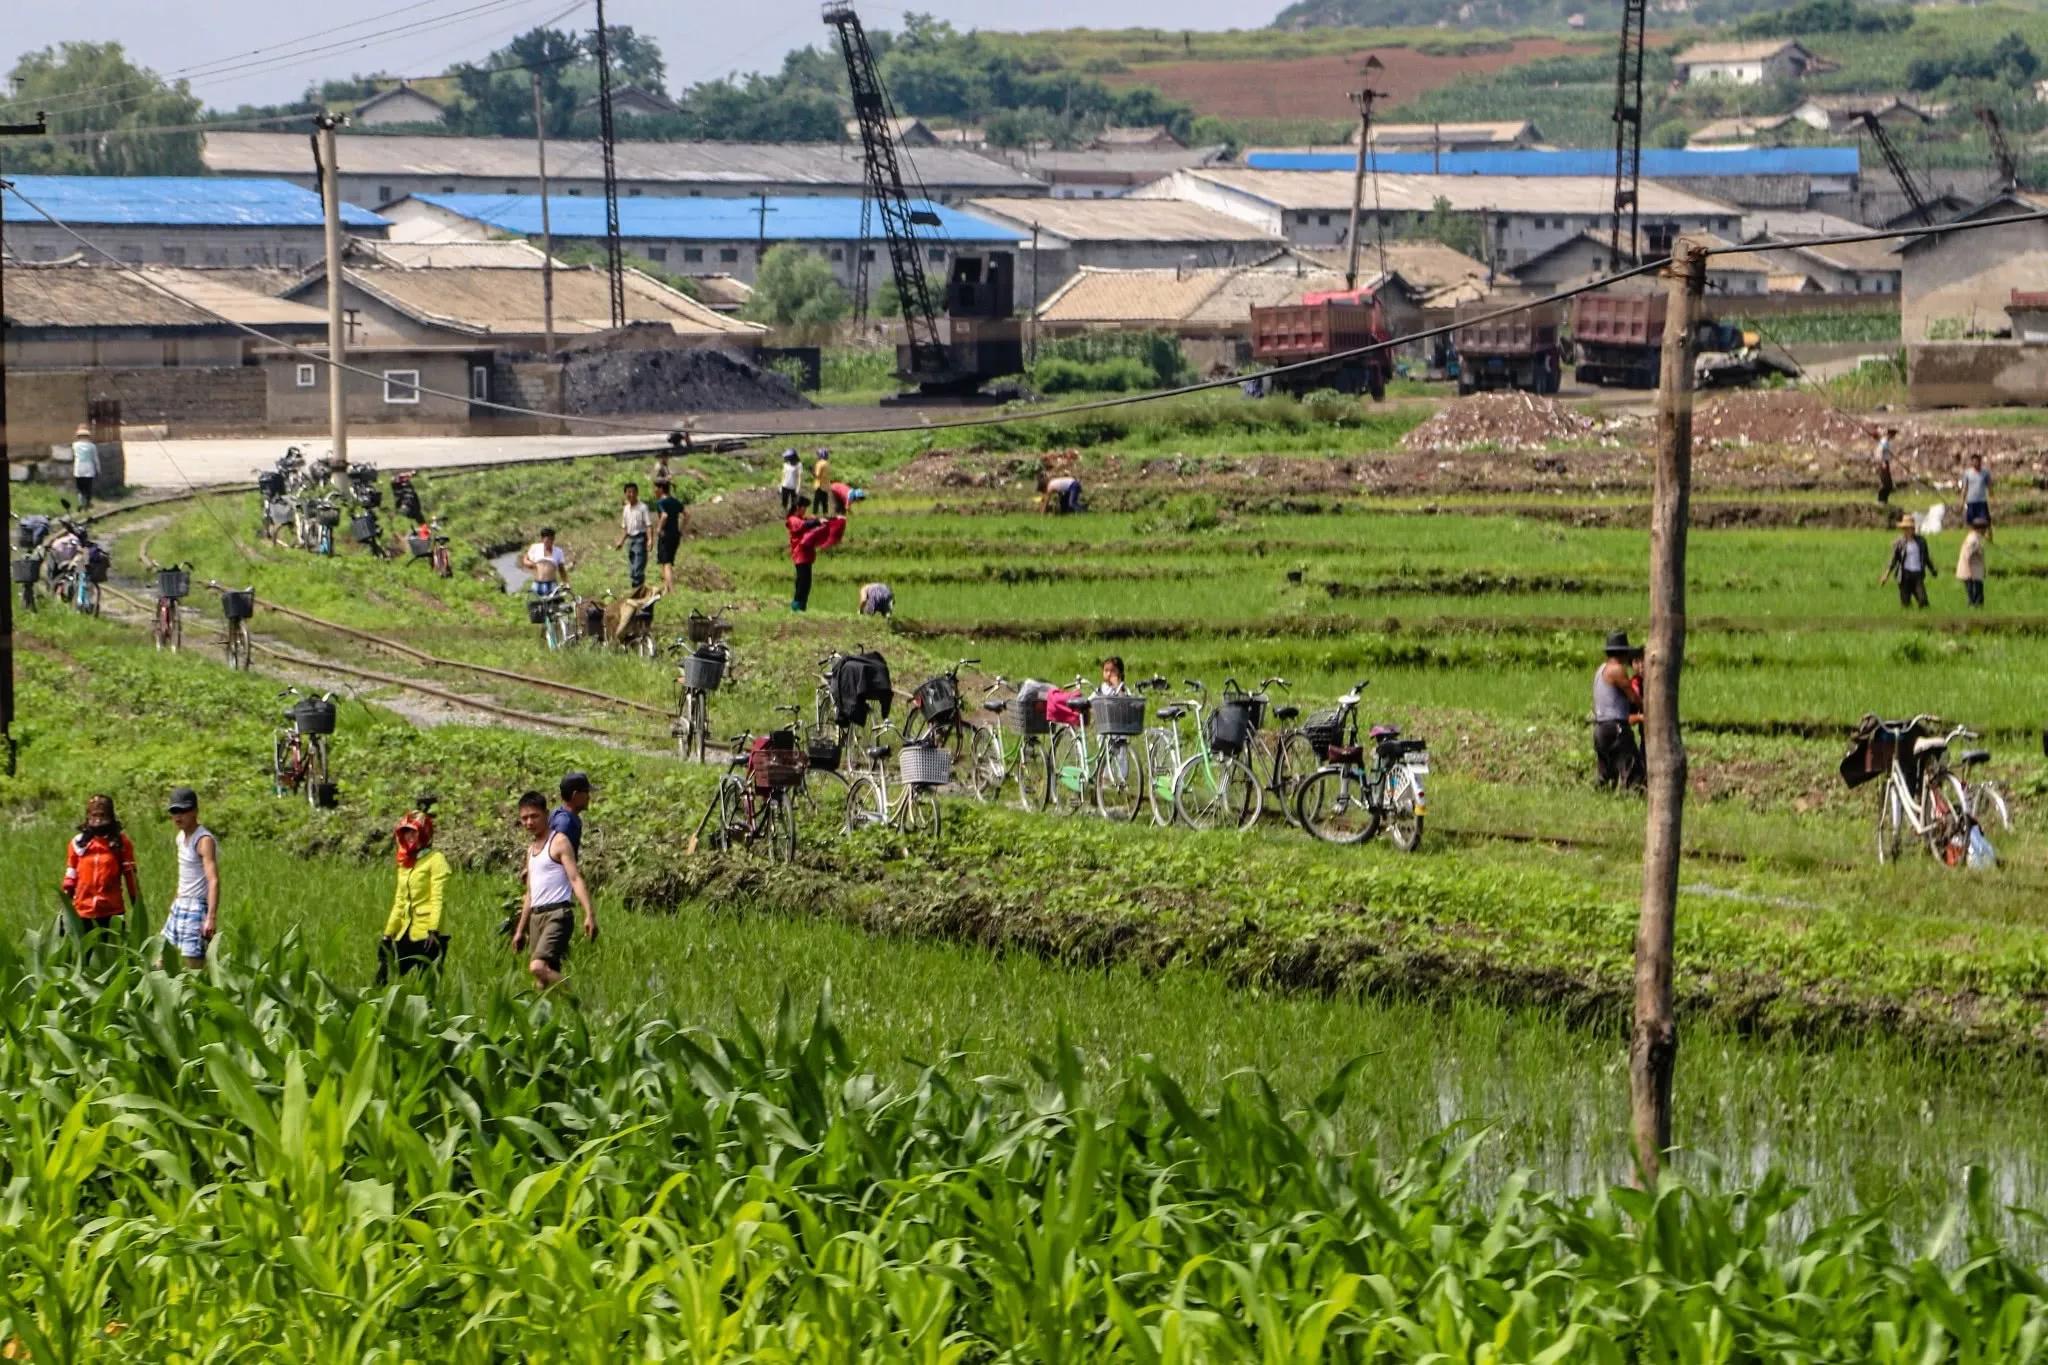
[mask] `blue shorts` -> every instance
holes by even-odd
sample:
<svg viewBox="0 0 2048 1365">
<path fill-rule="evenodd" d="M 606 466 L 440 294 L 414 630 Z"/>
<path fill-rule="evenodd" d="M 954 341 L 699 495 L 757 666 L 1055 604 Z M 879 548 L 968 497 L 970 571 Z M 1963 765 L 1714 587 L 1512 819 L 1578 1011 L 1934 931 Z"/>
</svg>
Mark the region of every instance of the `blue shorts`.
<svg viewBox="0 0 2048 1365">
<path fill-rule="evenodd" d="M 203 901 L 181 901 L 173 902 L 161 934 L 163 941 L 174 947 L 182 957 L 195 961 L 205 959 L 208 942 L 202 932 L 207 910 Z"/>
</svg>

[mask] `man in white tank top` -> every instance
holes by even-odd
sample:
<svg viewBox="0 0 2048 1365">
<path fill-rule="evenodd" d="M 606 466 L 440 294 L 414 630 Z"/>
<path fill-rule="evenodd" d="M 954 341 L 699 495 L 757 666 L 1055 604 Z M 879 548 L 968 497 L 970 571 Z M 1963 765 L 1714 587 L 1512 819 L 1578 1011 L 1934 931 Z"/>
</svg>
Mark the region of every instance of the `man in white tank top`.
<svg viewBox="0 0 2048 1365">
<path fill-rule="evenodd" d="M 515 953 L 531 944 L 528 967 L 537 987 L 544 991 L 559 983 L 572 936 L 575 910 L 581 906 L 584 937 L 592 941 L 598 936 L 594 910 L 577 862 L 577 853 L 568 835 L 550 826 L 546 800 L 540 793 L 529 791 L 519 799 L 518 820 L 530 839 L 526 849 L 525 890 L 512 944 Z"/>
<path fill-rule="evenodd" d="M 176 831 L 177 886 L 161 936 L 165 943 L 176 950 L 187 970 L 203 969 L 208 946 L 216 933 L 220 893 L 220 877 L 215 836 L 199 822 L 197 796 L 192 788 L 180 787 L 172 791 L 166 808 Z"/>
</svg>

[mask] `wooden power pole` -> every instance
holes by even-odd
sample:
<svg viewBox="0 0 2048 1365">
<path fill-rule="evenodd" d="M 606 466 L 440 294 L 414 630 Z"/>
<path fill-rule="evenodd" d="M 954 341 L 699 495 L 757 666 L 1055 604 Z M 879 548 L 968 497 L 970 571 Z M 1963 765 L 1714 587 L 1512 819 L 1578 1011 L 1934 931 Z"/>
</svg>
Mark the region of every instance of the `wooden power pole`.
<svg viewBox="0 0 2048 1365">
<path fill-rule="evenodd" d="M 1673 1001 L 1673 947 L 1687 762 L 1679 723 L 1680 685 L 1685 643 L 1686 548 L 1689 523 L 1695 344 L 1706 273 L 1706 252 L 1702 243 L 1681 237 L 1665 270 L 1668 295 L 1657 400 L 1657 449 L 1650 547 L 1650 616 L 1644 686 L 1644 719 L 1648 796 L 1642 894 L 1635 947 L 1634 1016 L 1629 1059 L 1633 1135 L 1641 1182 L 1654 1185 L 1671 1140 L 1671 1099 L 1679 1039 Z"/>
<path fill-rule="evenodd" d="M 329 396 L 330 436 L 335 470 L 345 473 L 348 467 L 346 399 L 346 328 L 343 305 L 343 262 L 336 131 L 342 120 L 339 116 L 324 112 L 316 118 L 325 227 L 324 238 L 328 319 Z"/>
<path fill-rule="evenodd" d="M 551 357 L 555 350 L 553 317 L 552 243 L 546 156 L 546 137 L 540 72 L 536 70 L 531 73 L 534 116 L 536 131 L 543 260 L 542 271 L 542 302 L 544 353 Z"/>
</svg>

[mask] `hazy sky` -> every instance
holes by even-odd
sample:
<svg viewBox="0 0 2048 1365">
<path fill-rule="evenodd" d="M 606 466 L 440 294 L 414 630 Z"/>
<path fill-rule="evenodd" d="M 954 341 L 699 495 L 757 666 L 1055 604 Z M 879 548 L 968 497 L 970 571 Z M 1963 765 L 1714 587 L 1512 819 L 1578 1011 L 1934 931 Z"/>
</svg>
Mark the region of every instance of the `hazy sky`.
<svg viewBox="0 0 2048 1365">
<path fill-rule="evenodd" d="M 274 0 L 85 0 L 77 5 L 11 0 L 0 32 L 0 57 L 9 69 L 20 53 L 70 39 L 121 40 L 134 59 L 166 76 L 186 76 L 209 108 L 294 99 L 313 79 L 379 71 L 405 75 L 433 74 L 454 62 L 482 57 L 520 31 L 551 19 L 562 27 L 590 27 L 595 6 L 587 1 L 565 16 L 570 0 L 332 0 L 319 4 L 281 4 Z M 679 0 L 606 0 L 607 20 L 649 32 L 658 40 L 668 63 L 671 85 L 778 65 L 784 51 L 825 38 L 818 0 L 750 0 L 717 6 Z M 926 0 L 903 7 L 856 2 L 864 21 L 877 28 L 897 28 L 906 9 L 937 14 L 962 28 L 1115 27 L 1217 28 L 1259 26 L 1276 12 L 1283 0 L 1250 6 L 1218 0 L 1006 0 Z"/>
</svg>

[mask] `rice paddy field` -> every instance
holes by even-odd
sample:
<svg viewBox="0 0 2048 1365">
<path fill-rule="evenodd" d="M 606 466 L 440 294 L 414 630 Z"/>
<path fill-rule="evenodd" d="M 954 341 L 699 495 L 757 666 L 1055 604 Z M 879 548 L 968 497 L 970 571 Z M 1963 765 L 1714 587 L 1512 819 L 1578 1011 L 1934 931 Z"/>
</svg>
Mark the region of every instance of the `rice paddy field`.
<svg viewBox="0 0 2048 1365">
<path fill-rule="evenodd" d="M 2021 1360 L 2039 1357 L 2048 1321 L 2038 1209 L 2048 1208 L 2048 952 L 2043 951 L 2048 536 L 2028 480 L 2003 483 L 1986 609 L 1963 607 L 1951 533 L 1934 537 L 1933 608 L 1907 616 L 1879 578 L 1893 533 L 1853 472 L 1784 452 L 1784 479 L 1704 461 L 1692 553 L 1684 704 L 1690 773 L 1678 940 L 1678 1150 L 1659 1189 L 1630 1189 L 1624 1039 L 1644 808 L 1591 783 L 1589 682 L 1608 631 L 1646 627 L 1643 478 L 1591 449 L 1404 454 L 1400 409 L 1324 424 L 1290 410 L 1266 430 L 1124 426 L 1039 452 L 1014 436 L 943 450 L 930 437 L 850 439 L 834 463 L 871 491 L 795 615 L 769 451 L 694 459 L 695 527 L 663 616 L 735 603 L 737 679 L 711 699 L 718 732 L 758 729 L 811 696 L 826 651 L 881 649 L 902 692 L 957 659 L 971 683 L 1093 676 L 1106 653 L 1175 684 L 1284 677 L 1305 713 L 1366 680 L 1366 716 L 1429 739 L 1435 761 L 1422 849 L 1320 846 L 1277 818 L 1239 835 L 1058 818 L 948 795 L 938 844 L 805 825 L 795 863 L 683 851 L 716 772 L 673 757 L 673 666 L 591 649 L 548 653 L 489 563 L 544 518 L 561 526 L 581 593 L 619 587 L 611 491 L 636 461 L 437 477 L 425 497 L 462 543 L 453 580 L 348 553 L 328 562 L 253 543 L 248 495 L 214 495 L 116 516 L 117 588 L 139 595 L 144 551 L 372 639 L 260 609 L 256 672 L 228 673 L 203 614 L 173 657 L 118 598 L 101 621 L 45 611 L 24 622 L 20 776 L 0 785 L 0 1104 L 0 1338 L 31 1359 L 1038 1360 Z M 1978 730 L 2015 808 L 1993 872 L 1873 859 L 1874 795 L 1845 789 L 1835 769 L 1863 714 L 1933 713 Z M 572 953 L 566 990 L 538 1000 L 500 934 L 518 854 L 512 798 L 575 767 L 597 780 L 588 860 L 603 930 Z M 422 790 L 438 794 L 439 844 L 454 863 L 449 963 L 433 984 L 370 985 L 393 878 L 389 829 Z M 147 914 L 90 961 L 53 936 L 64 842 L 86 792 L 114 792 L 140 847 Z M 214 964 L 202 978 L 150 971 L 148 939 L 172 870 L 161 791 L 189 781 L 221 837 L 228 892 Z M 285 684 L 342 686 L 335 811 L 272 797 L 266 774 L 278 692 Z M 1088 511 L 1037 516 L 1029 476 L 1044 453 L 1083 477 Z M 518 710 L 526 722 L 464 710 L 366 675 L 413 681 Z M 592 704 L 457 663 L 593 688 L 654 710 Z M 894 619 L 856 617 L 860 586 L 891 584 Z"/>
</svg>

